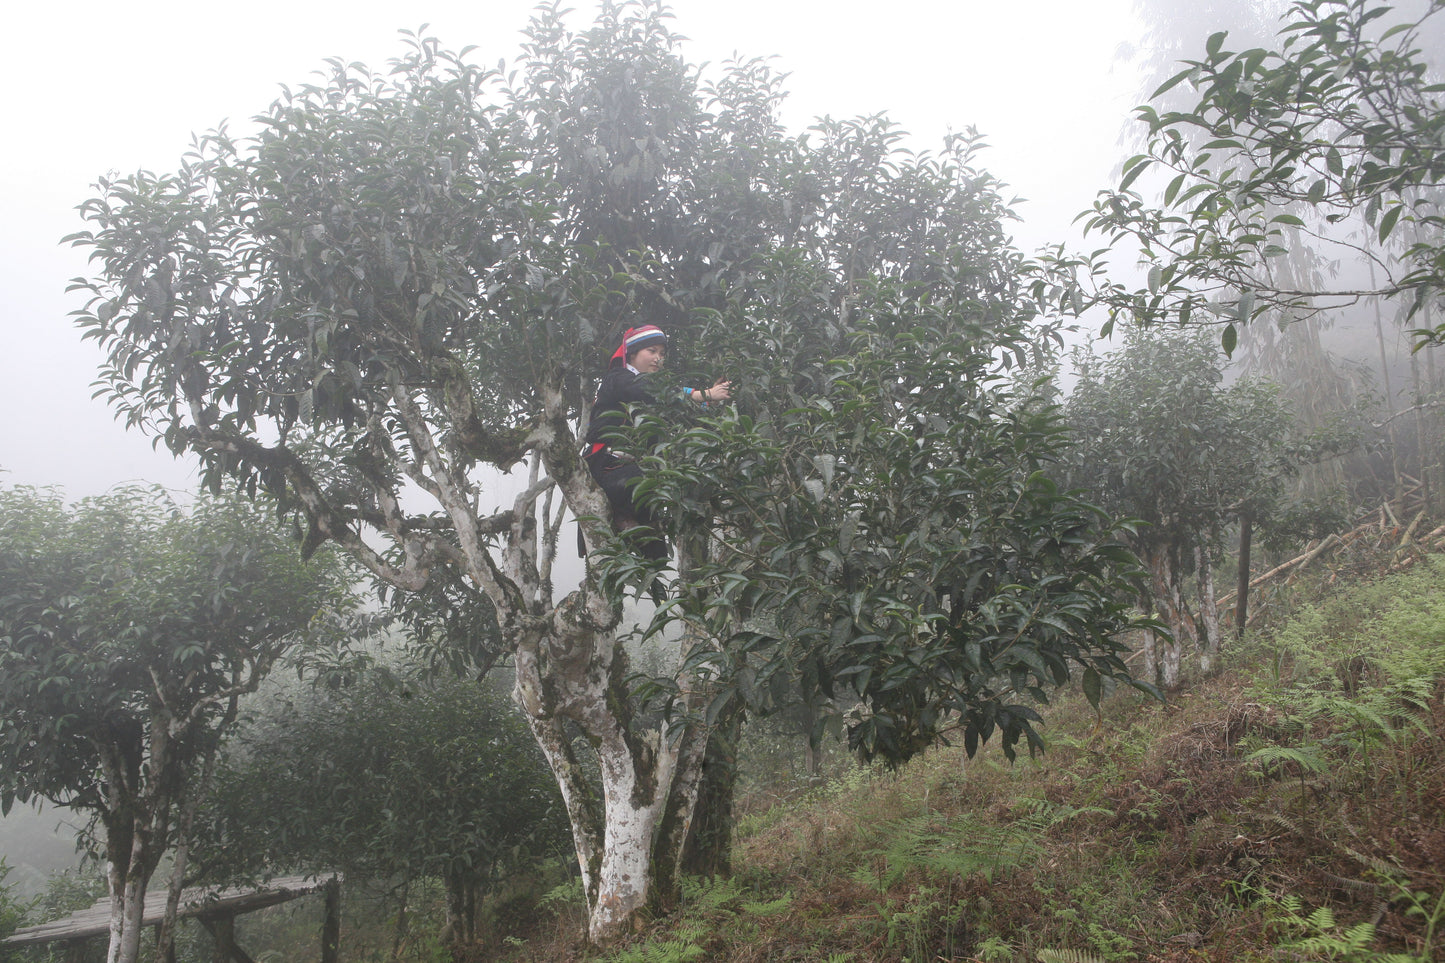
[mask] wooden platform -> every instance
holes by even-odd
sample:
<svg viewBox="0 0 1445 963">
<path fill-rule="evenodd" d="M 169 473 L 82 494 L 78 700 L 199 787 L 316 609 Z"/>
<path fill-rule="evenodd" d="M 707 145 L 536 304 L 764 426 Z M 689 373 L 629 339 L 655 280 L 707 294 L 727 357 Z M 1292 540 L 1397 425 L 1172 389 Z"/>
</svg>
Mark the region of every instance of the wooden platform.
<svg viewBox="0 0 1445 963">
<path fill-rule="evenodd" d="M 229 937 L 235 917 L 326 889 L 330 880 L 318 880 L 303 876 L 276 878 L 263 887 L 193 888 L 182 892 L 177 918 L 197 918 L 214 933 L 219 929 Z M 76 911 L 59 920 L 19 929 L 0 943 L 3 947 L 57 943 L 73 944 L 109 934 L 112 901 L 107 896 L 86 909 Z M 143 925 L 158 925 L 163 918 L 166 902 L 165 891 L 147 893 Z M 247 959 L 231 946 L 226 946 L 235 958 Z"/>
</svg>

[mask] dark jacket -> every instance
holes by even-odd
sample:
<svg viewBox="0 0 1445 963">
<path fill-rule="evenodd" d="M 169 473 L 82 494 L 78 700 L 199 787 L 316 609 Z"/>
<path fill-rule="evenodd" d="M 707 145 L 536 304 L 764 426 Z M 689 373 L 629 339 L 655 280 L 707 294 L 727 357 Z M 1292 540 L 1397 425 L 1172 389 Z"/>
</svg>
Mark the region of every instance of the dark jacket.
<svg viewBox="0 0 1445 963">
<path fill-rule="evenodd" d="M 608 437 L 628 423 L 626 406 L 634 404 L 656 404 L 656 399 L 649 389 L 647 379 L 624 366 L 620 366 L 606 372 L 600 384 L 591 411 L 588 430 L 585 440 L 587 444 L 586 452 L 590 457 L 604 456 L 599 446 L 606 446 Z"/>
</svg>

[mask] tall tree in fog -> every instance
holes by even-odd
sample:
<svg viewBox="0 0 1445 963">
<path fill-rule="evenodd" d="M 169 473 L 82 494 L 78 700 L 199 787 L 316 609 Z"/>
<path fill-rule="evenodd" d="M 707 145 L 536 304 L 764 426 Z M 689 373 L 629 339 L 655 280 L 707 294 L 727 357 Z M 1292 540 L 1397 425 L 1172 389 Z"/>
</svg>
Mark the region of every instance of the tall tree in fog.
<svg viewBox="0 0 1445 963">
<path fill-rule="evenodd" d="M 303 521 L 307 549 L 335 541 L 396 592 L 465 596 L 484 649 L 516 666 L 516 694 L 562 792 L 589 907 L 589 935 L 599 943 L 623 934 L 646 905 L 675 899 L 711 724 L 741 703 L 762 710 L 795 687 L 843 692 L 869 707 L 850 735 L 860 752 L 902 760 L 957 722 L 971 747 L 990 737 L 1037 746 L 1035 701 L 1077 669 L 1096 699 L 1103 678 L 1128 676 L 1112 632 L 1130 621 L 1120 596 L 1130 560 L 1101 514 L 1052 485 L 1045 470 L 1063 446 L 1055 417 L 1019 407 L 1003 388 L 1002 363 L 1027 358 L 1042 333 L 1021 293 L 997 183 L 973 166 L 974 139 L 956 135 L 936 154 L 909 154 L 887 121 L 825 122 L 806 138 L 786 138 L 776 123 L 781 80 L 760 63 L 735 63 L 709 86 L 684 59 L 658 3 L 605 5 L 593 28 L 576 34 L 545 6 L 531 23 L 516 70 L 503 76 L 419 38 L 387 74 L 337 62 L 322 85 L 291 90 L 265 114 L 254 143 L 210 134 L 177 173 L 110 180 L 84 209 L 95 274 L 81 324 L 111 352 L 104 378 L 120 411 L 202 462 L 208 481 L 271 490 Z M 673 336 L 668 364 L 686 377 L 717 366 L 740 383 L 735 406 L 660 405 L 625 443 L 649 472 L 637 495 L 659 500 L 678 549 L 677 584 L 653 629 L 676 620 L 687 632 L 675 667 L 638 678 L 620 641 L 621 597 L 665 575 L 611 529 L 606 501 L 579 457 L 578 422 L 617 336 L 639 323 L 659 323 Z M 590 558 L 580 586 L 552 584 L 564 515 L 578 519 Z M 498 490 L 499 471 L 527 480 Z"/>
<path fill-rule="evenodd" d="M 1388 437 L 1383 478 L 1373 460 L 1356 455 L 1307 468 L 1301 475 L 1302 494 L 1325 499 L 1348 488 L 1358 498 L 1388 497 L 1398 492 L 1404 472 L 1426 479 L 1425 452 L 1439 420 L 1419 410 L 1403 422 L 1395 417 L 1397 409 L 1420 405 L 1435 392 L 1438 379 L 1434 357 L 1411 358 L 1407 333 L 1414 303 L 1384 304 L 1373 298 L 1320 311 L 1317 304 L 1285 303 L 1262 307 L 1256 323 L 1238 330 L 1243 360 L 1248 371 L 1277 382 L 1304 425 L 1322 431 L 1333 430 L 1342 420 L 1361 421 L 1371 404 L 1383 404 L 1372 412 Z M 1156 96 L 1150 95 L 1200 52 L 1206 37 L 1227 30 L 1226 45 L 1237 50 L 1274 47 L 1280 27 L 1297 21 L 1303 10 L 1281 0 L 1217 0 L 1183 7 L 1160 0 L 1139 0 L 1135 7 L 1147 28 L 1140 45 L 1125 50 L 1143 69 L 1143 96 L 1157 112 L 1191 111 L 1193 84 L 1182 83 Z M 1270 276 L 1280 289 L 1320 291 L 1343 287 L 1342 277 L 1365 288 L 1376 285 L 1370 258 L 1394 259 L 1439 230 L 1431 225 L 1403 223 L 1384 242 L 1354 216 L 1331 224 L 1306 197 L 1302 199 L 1274 198 L 1269 213 L 1300 216 L 1307 224 L 1277 222 L 1282 238 L 1270 260 Z M 1383 18 L 1399 22 L 1419 21 L 1415 46 L 1429 78 L 1438 79 L 1445 47 L 1445 17 L 1424 17 L 1432 5 L 1422 0 L 1407 0 Z M 1215 137 L 1205 125 L 1174 127 L 1198 149 Z M 1152 127 L 1134 122 L 1125 128 L 1125 139 L 1135 148 L 1145 148 Z M 1419 327 L 1429 327 L 1434 309 L 1426 302 Z M 1384 33 L 1383 19 L 1376 22 L 1374 34 Z M 1363 258 L 1350 248 L 1364 246 Z"/>
<path fill-rule="evenodd" d="M 1445 21 L 1438 0 L 1392 9 L 1372 0 L 1300 0 L 1290 5 L 1268 45 L 1250 47 L 1225 30 L 1208 35 L 1137 111 L 1144 148 L 1125 162 L 1118 186 L 1101 192 L 1092 210 L 1082 215 L 1087 233 L 1101 236 L 1108 247 L 1085 258 L 1055 252 L 1036 291 L 1073 311 L 1101 305 L 1108 312 L 1105 333 L 1118 324 L 1167 320 L 1215 327 L 1225 352 L 1233 352 L 1250 324 L 1287 325 L 1349 312 L 1374 324 L 1381 378 L 1395 377 L 1385 318 L 1398 314 L 1421 345 L 1445 340 L 1445 326 L 1438 326 L 1438 303 L 1445 290 L 1445 224 L 1440 205 L 1445 158 L 1440 145 L 1445 115 L 1426 49 Z M 1326 398 L 1312 395 L 1339 382 L 1339 369 L 1321 352 L 1293 351 L 1313 367 L 1303 410 L 1323 410 Z M 1140 262 L 1134 278 L 1115 272 L 1108 260 Z M 1288 343 L 1260 338 L 1256 354 Z M 1399 492 L 1403 474 L 1397 461 L 1391 495 Z M 1417 424 L 1422 451 L 1429 447 L 1427 431 Z M 1306 350 L 1319 342 L 1308 335 L 1299 342 Z"/>
</svg>

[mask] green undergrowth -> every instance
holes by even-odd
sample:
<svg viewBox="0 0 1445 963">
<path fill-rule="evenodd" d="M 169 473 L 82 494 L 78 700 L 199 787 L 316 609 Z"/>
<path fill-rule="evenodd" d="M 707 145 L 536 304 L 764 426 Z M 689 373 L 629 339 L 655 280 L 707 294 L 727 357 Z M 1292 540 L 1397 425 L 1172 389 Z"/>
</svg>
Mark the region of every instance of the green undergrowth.
<svg viewBox="0 0 1445 963">
<path fill-rule="evenodd" d="M 1059 963 L 1300 960 L 1445 962 L 1445 567 L 1424 562 L 1406 573 L 1322 592 L 1316 601 L 1297 602 L 1287 624 L 1235 645 L 1222 672 L 1174 694 L 1168 706 L 1119 693 L 1096 716 L 1080 696 L 1065 695 L 1049 712 L 1048 753 L 1010 766 L 993 748 L 968 761 L 957 748 L 937 748 L 897 773 L 857 768 L 768 809 L 744 804 L 732 878 L 688 881 L 682 907 L 618 948 L 589 955 L 575 946 L 576 932 L 511 941 L 496 958 L 517 961 L 570 958 L 625 963 L 672 961 L 1034 961 Z"/>
</svg>

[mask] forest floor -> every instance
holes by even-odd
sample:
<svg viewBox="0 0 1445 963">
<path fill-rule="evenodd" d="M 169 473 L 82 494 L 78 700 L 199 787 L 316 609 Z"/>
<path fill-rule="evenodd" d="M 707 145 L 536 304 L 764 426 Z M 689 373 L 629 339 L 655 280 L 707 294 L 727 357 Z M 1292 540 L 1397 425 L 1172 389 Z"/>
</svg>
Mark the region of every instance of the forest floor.
<svg viewBox="0 0 1445 963">
<path fill-rule="evenodd" d="M 1096 714 L 1079 695 L 1065 693 L 1046 713 L 1048 752 L 1010 765 L 993 746 L 968 761 L 960 748 L 939 747 L 895 773 L 851 767 L 819 787 L 795 781 L 758 788 L 743 801 L 732 877 L 688 882 L 683 907 L 605 954 L 580 948 L 581 909 L 564 891 L 501 915 L 516 931 L 475 958 L 513 963 L 583 959 L 627 963 L 693 960 L 844 963 L 954 961 L 1067 963 L 1292 960 L 1445 961 L 1445 564 L 1437 560 L 1390 576 L 1296 592 L 1268 629 L 1253 633 L 1227 652 L 1223 669 L 1172 692 L 1166 705 L 1120 690 Z"/>
</svg>

